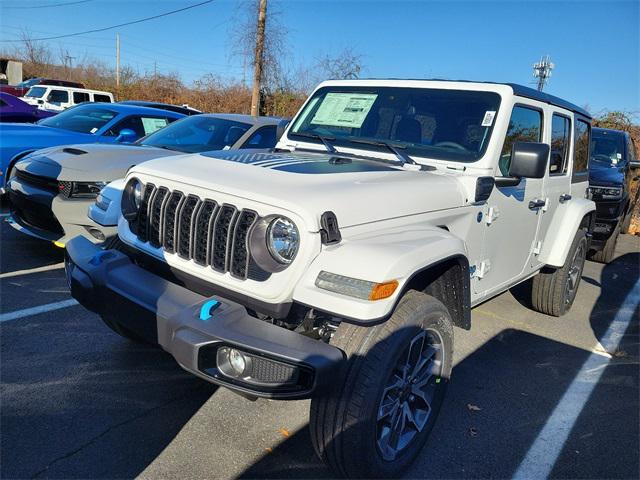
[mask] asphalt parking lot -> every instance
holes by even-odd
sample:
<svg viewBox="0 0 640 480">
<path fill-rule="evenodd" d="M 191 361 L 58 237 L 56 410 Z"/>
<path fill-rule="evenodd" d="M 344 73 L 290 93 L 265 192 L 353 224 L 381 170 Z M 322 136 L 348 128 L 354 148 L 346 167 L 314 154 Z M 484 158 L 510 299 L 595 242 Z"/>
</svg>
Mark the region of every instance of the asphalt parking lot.
<svg viewBox="0 0 640 480">
<path fill-rule="evenodd" d="M 71 303 L 62 268 L 62 250 L 16 232 L 1 218 L 0 283 L 1 478 L 273 478 L 323 478 L 332 475 L 314 456 L 308 434 L 308 402 L 250 401 L 201 381 L 182 371 L 168 354 L 153 348 L 134 344 L 113 334 L 97 316 Z M 640 256 L 640 238 L 624 235 L 619 241 L 616 261 L 606 266 L 588 261 L 574 308 L 560 319 L 537 314 L 526 307 L 526 284 L 475 308 L 472 329 L 468 332 L 457 330 L 455 367 L 448 397 L 429 442 L 414 467 L 407 473 L 407 478 L 541 478 L 638 478 L 640 423 L 638 292 Z"/>
</svg>

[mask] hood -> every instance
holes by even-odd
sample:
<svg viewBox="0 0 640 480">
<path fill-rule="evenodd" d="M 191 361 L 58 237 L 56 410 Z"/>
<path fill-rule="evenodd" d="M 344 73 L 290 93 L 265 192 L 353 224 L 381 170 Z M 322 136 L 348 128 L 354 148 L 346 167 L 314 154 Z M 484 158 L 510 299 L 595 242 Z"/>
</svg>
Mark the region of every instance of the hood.
<svg viewBox="0 0 640 480">
<path fill-rule="evenodd" d="M 21 169 L 33 174 L 62 180 L 81 181 L 103 181 L 107 182 L 124 177 L 128 169 L 132 166 L 150 159 L 175 155 L 179 153 L 170 150 L 148 147 L 117 144 L 113 145 L 95 144 L 82 144 L 59 146 L 40 150 L 20 162 Z"/>
<path fill-rule="evenodd" d="M 625 168 L 623 167 L 613 165 L 609 162 L 591 159 L 589 166 L 589 183 L 593 185 L 601 186 L 622 187 L 624 184 L 625 172 Z"/>
<path fill-rule="evenodd" d="M 388 163 L 324 153 L 293 152 L 277 153 L 234 151 L 183 155 L 175 159 L 157 159 L 135 167 L 131 172 L 155 177 L 157 182 L 173 188 L 176 182 L 185 184 L 179 188 L 189 191 L 189 185 L 220 192 L 295 212 L 304 218 L 310 229 L 317 230 L 321 213 L 331 210 L 337 215 L 340 228 L 387 219 L 462 206 L 466 202 L 463 187 L 452 173 L 408 170 Z"/>
</svg>

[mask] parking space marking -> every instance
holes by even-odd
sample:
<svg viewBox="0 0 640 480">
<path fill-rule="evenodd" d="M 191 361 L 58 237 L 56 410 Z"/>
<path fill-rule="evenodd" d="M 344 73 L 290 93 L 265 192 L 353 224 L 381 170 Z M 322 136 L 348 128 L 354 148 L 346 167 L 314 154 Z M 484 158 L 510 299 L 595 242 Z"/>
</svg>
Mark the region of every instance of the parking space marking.
<svg viewBox="0 0 640 480">
<path fill-rule="evenodd" d="M 48 271 L 64 268 L 64 261 L 59 263 L 35 268 L 11 272 L 3 273 L 0 274 L 0 279 L 8 278 L 12 277 L 25 275 L 34 273 L 38 273 Z"/>
<path fill-rule="evenodd" d="M 594 389 L 599 382 L 610 359 L 593 352 L 587 359 L 561 399 L 519 466 L 513 478 L 517 479 L 548 478 L 576 422 Z M 622 303 L 609 327 L 600 342 L 605 351 L 612 353 L 616 351 L 631 321 L 640 302 L 640 280 L 635 284 Z"/>
<path fill-rule="evenodd" d="M 70 299 L 62 301 L 55 302 L 39 306 L 6 313 L 0 314 L 0 323 L 18 319 L 65 308 L 72 306 L 78 305 L 78 302 L 74 299 Z"/>
</svg>

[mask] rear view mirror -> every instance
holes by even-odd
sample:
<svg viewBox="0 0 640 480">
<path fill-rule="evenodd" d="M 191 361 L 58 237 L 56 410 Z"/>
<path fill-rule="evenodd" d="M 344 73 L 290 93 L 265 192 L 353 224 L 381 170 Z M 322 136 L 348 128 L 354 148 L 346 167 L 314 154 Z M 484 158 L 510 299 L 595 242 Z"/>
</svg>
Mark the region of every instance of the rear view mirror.
<svg viewBox="0 0 640 480">
<path fill-rule="evenodd" d="M 119 134 L 116 138 L 116 142 L 123 143 L 131 143 L 135 141 L 137 137 L 136 133 L 131 129 L 125 129 L 127 128 L 120 130 Z"/>
<path fill-rule="evenodd" d="M 509 176 L 517 178 L 543 178 L 546 172 L 549 158 L 550 146 L 544 143 L 524 142 L 514 142 L 512 147 L 510 168 L 509 169 Z"/>
</svg>

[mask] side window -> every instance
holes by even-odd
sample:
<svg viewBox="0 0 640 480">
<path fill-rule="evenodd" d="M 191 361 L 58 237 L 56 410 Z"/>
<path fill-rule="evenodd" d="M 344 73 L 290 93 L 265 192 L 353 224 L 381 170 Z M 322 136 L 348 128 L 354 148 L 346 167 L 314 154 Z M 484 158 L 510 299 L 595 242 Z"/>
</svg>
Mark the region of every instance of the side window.
<svg viewBox="0 0 640 480">
<path fill-rule="evenodd" d="M 73 92 L 73 100 L 74 104 L 77 104 L 90 101 L 90 98 L 88 93 L 84 92 Z"/>
<path fill-rule="evenodd" d="M 69 95 L 67 91 L 61 90 L 51 90 L 47 98 L 47 101 L 51 103 L 65 103 L 69 102 Z"/>
<path fill-rule="evenodd" d="M 94 102 L 100 102 L 111 103 L 111 99 L 109 96 L 100 94 L 94 94 Z"/>
<path fill-rule="evenodd" d="M 569 152 L 571 124 L 569 118 L 554 113 L 552 119 L 551 144 L 551 150 L 549 168 L 549 173 L 553 175 L 563 174 L 567 172 L 568 164 L 568 156 Z"/>
<path fill-rule="evenodd" d="M 514 142 L 540 142 L 542 137 L 542 112 L 532 108 L 521 106 L 514 106 L 499 161 L 499 168 L 503 176 L 508 176 L 511 157 L 512 146 Z"/>
<path fill-rule="evenodd" d="M 138 138 L 140 138 L 156 131 L 169 124 L 171 119 L 163 117 L 142 117 L 135 115 L 126 118 L 117 123 L 106 132 L 105 135 L 110 136 L 118 136 L 123 129 L 128 129 L 133 130 Z"/>
<path fill-rule="evenodd" d="M 260 128 L 251 135 L 247 141 L 243 144 L 242 148 L 258 149 L 267 148 L 271 148 L 275 146 L 276 142 L 276 126 L 267 126 Z"/>
<path fill-rule="evenodd" d="M 574 150 L 574 157 L 573 174 L 587 173 L 588 168 L 590 133 L 591 126 L 583 120 L 577 120 L 575 129 Z"/>
</svg>

